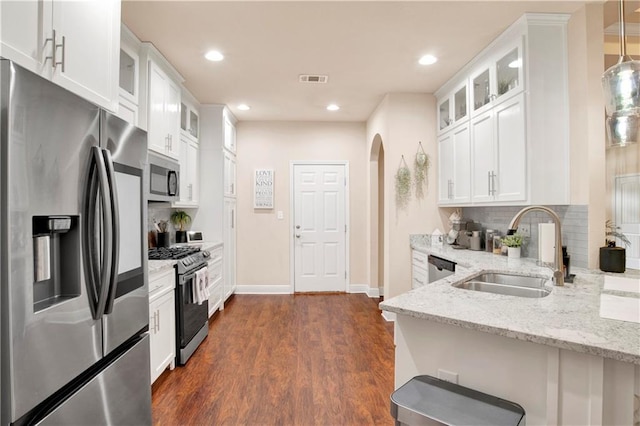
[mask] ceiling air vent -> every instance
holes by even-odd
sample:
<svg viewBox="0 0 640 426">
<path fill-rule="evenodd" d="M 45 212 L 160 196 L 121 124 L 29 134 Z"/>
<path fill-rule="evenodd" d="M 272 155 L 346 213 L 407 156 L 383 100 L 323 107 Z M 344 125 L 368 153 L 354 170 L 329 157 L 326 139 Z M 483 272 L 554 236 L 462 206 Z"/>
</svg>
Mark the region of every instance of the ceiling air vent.
<svg viewBox="0 0 640 426">
<path fill-rule="evenodd" d="M 328 79 L 328 75 L 300 75 L 299 78 L 299 82 L 302 83 L 327 83 Z"/>
</svg>

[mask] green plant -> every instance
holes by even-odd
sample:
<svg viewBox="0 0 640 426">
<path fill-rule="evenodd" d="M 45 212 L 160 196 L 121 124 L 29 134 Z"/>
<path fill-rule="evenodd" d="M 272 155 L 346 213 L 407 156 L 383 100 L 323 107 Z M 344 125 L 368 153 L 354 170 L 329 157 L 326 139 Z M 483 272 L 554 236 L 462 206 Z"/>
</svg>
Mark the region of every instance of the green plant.
<svg viewBox="0 0 640 426">
<path fill-rule="evenodd" d="M 523 236 L 517 233 L 512 235 L 508 235 L 502 238 L 502 244 L 508 247 L 521 247 L 523 242 Z"/>
<path fill-rule="evenodd" d="M 625 235 L 617 230 L 622 229 L 614 224 L 611 220 L 607 220 L 605 224 L 606 232 L 606 237 L 605 242 L 607 247 L 616 247 L 616 243 L 615 239 L 618 238 L 624 243 L 625 247 L 629 246 L 631 244 L 629 239 Z"/>
<path fill-rule="evenodd" d="M 412 182 L 411 177 L 411 172 L 404 159 L 402 155 L 401 164 L 396 173 L 395 177 L 396 203 L 397 207 L 402 208 L 406 207 L 410 199 Z"/>
<path fill-rule="evenodd" d="M 415 156 L 414 163 L 414 181 L 416 189 L 416 197 L 421 199 L 424 195 L 423 185 L 428 187 L 428 173 L 430 165 L 430 158 L 424 151 L 420 141 L 418 150 Z"/>
<path fill-rule="evenodd" d="M 185 231 L 184 227 L 191 222 L 191 218 L 185 211 L 177 210 L 171 214 L 170 219 L 174 226 L 179 227 L 179 231 Z"/>
</svg>

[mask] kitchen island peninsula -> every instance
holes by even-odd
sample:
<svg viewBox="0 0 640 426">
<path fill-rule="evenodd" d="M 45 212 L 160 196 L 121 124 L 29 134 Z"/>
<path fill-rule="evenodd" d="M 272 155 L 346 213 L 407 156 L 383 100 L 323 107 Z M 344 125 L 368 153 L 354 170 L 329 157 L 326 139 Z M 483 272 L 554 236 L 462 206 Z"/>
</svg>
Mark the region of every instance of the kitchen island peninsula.
<svg viewBox="0 0 640 426">
<path fill-rule="evenodd" d="M 552 271 L 530 259 L 514 259 L 483 252 L 414 245 L 413 249 L 457 262 L 455 274 L 380 303 L 381 309 L 396 314 L 395 332 L 396 348 L 396 389 L 414 376 L 424 374 L 456 381 L 461 385 L 519 403 L 526 409 L 527 425 L 576 424 L 595 425 L 614 424 L 637 425 L 640 421 L 640 323 L 600 318 L 601 296 L 607 293 L 640 301 L 640 294 L 603 289 L 606 274 L 579 269 L 573 282 L 561 287 L 551 285 Z M 484 272 L 508 273 L 549 278 L 545 286 L 551 293 L 541 298 L 528 298 L 470 290 L 454 287 Z M 640 274 L 632 271 L 624 275 L 635 280 L 640 279 Z"/>
</svg>

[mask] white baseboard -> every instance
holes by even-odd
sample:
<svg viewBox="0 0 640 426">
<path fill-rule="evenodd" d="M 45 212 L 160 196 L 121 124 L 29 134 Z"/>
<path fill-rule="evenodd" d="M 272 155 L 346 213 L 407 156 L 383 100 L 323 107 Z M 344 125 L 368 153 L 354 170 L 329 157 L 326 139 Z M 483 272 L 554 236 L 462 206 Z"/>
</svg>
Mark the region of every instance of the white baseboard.
<svg viewBox="0 0 640 426">
<path fill-rule="evenodd" d="M 370 287 L 366 284 L 350 284 L 349 287 L 348 293 L 362 293 L 366 294 L 369 298 L 376 298 L 380 297 L 379 289 Z"/>
<path fill-rule="evenodd" d="M 382 315 L 385 320 L 389 322 L 395 322 L 397 315 L 396 313 L 387 311 L 382 311 Z"/>
<path fill-rule="evenodd" d="M 235 292 L 237 294 L 292 294 L 293 292 L 291 286 L 287 285 L 237 285 Z"/>
</svg>

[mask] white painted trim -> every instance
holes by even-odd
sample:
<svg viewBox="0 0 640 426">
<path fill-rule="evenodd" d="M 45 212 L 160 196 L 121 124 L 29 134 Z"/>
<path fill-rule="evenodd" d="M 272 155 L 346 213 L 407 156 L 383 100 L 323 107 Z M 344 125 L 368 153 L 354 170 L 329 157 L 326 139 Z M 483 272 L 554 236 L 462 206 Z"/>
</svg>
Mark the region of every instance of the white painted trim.
<svg viewBox="0 0 640 426">
<path fill-rule="evenodd" d="M 344 165 L 346 185 L 345 186 L 345 222 L 348 231 L 345 237 L 345 269 L 346 273 L 345 286 L 345 291 L 350 293 L 350 235 L 351 231 L 350 216 L 350 188 L 349 161 L 312 161 L 290 160 L 290 186 L 289 190 L 290 196 L 290 224 L 291 228 L 290 239 L 290 288 L 291 293 L 295 292 L 295 241 L 293 229 L 294 224 L 292 220 L 295 216 L 294 193 L 294 167 L 298 165 Z"/>
<path fill-rule="evenodd" d="M 393 312 L 386 311 L 382 311 L 382 317 L 388 322 L 395 322 L 397 317 L 397 314 Z"/>
<path fill-rule="evenodd" d="M 292 294 L 291 287 L 288 285 L 237 285 L 236 287 L 235 294 Z"/>
<path fill-rule="evenodd" d="M 376 287 L 369 287 L 367 291 L 367 293 L 368 297 L 373 298 L 378 298 L 380 297 L 382 293 L 381 294 L 380 288 Z"/>
<path fill-rule="evenodd" d="M 365 284 L 349 284 L 347 292 L 350 293 L 361 293 L 368 294 L 369 286 Z"/>
</svg>

